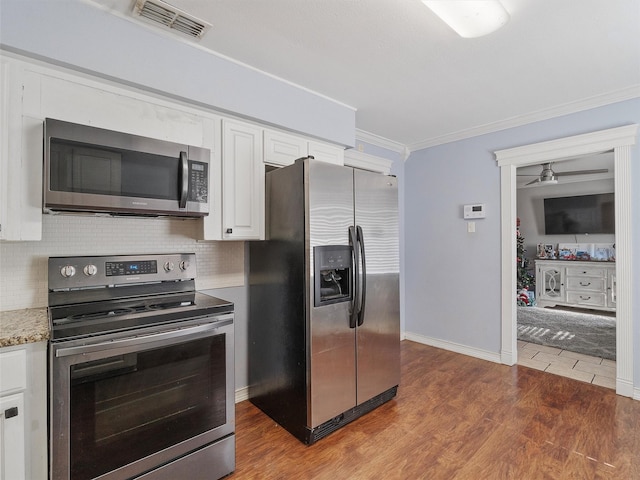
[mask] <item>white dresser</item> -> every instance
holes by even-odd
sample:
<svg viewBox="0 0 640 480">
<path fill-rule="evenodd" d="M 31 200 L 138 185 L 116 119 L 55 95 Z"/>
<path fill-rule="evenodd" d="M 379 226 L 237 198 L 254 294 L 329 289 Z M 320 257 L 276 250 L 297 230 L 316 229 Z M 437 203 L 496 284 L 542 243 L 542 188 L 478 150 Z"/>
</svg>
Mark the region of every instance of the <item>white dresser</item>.
<svg viewBox="0 0 640 480">
<path fill-rule="evenodd" d="M 536 296 L 537 305 L 541 307 L 560 305 L 610 311 L 616 311 L 616 275 L 615 262 L 574 261 L 564 260 L 535 260 Z"/>
</svg>

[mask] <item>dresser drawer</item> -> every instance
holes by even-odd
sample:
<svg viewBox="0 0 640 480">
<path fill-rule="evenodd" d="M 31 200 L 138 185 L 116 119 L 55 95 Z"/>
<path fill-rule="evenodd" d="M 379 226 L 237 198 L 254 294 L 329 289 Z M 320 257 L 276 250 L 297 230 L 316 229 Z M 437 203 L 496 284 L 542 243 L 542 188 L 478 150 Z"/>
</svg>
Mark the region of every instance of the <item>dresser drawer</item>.
<svg viewBox="0 0 640 480">
<path fill-rule="evenodd" d="M 607 269 L 603 267 L 593 266 L 566 266 L 566 276 L 578 276 L 601 277 L 605 278 Z"/>
<path fill-rule="evenodd" d="M 589 293 L 573 292 L 567 291 L 567 302 L 571 304 L 578 305 L 591 306 L 604 307 L 605 305 L 606 298 L 604 293 Z"/>
<path fill-rule="evenodd" d="M 567 277 L 567 280 L 565 286 L 567 290 L 577 291 L 594 292 L 601 292 L 601 293 L 605 291 L 605 278 L 601 277 L 589 277 L 585 276 L 581 277 Z"/>
</svg>

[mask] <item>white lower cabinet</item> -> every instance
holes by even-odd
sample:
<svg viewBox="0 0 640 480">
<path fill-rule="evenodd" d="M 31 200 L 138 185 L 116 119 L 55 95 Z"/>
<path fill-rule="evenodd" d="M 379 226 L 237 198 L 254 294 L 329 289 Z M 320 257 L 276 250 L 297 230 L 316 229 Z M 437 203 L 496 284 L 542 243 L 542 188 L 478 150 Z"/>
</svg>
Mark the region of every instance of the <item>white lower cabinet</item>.
<svg viewBox="0 0 640 480">
<path fill-rule="evenodd" d="M 615 308 L 617 304 L 617 279 L 616 275 L 615 270 L 609 274 L 608 279 L 608 295 L 607 302 L 611 307 Z"/>
<path fill-rule="evenodd" d="M 26 466 L 27 460 L 25 452 L 25 433 L 26 427 L 25 423 L 24 396 L 23 392 L 10 395 L 0 397 L 0 461 L 1 473 L 0 477 L 4 480 L 26 479 Z"/>
<path fill-rule="evenodd" d="M 539 306 L 545 306 L 544 303 L 553 304 L 564 301 L 565 296 L 564 281 L 562 271 L 562 267 L 555 263 L 548 264 L 547 262 L 536 261 L 535 280 L 536 278 L 536 301 Z"/>
<path fill-rule="evenodd" d="M 542 307 L 559 305 L 611 311 L 615 311 L 616 301 L 615 263 L 611 262 L 602 263 L 596 262 L 567 261 L 555 260 L 536 260 L 536 300 L 538 305 Z"/>
<path fill-rule="evenodd" d="M 262 128 L 241 122 L 224 119 L 222 123 L 223 132 L 222 139 L 222 236 L 223 240 L 257 240 L 264 239 L 264 168 L 262 160 Z"/>
<path fill-rule="evenodd" d="M 46 342 L 38 342 L 19 346 L 0 348 L 0 480 L 47 479 L 47 460 L 46 369 Z"/>
</svg>

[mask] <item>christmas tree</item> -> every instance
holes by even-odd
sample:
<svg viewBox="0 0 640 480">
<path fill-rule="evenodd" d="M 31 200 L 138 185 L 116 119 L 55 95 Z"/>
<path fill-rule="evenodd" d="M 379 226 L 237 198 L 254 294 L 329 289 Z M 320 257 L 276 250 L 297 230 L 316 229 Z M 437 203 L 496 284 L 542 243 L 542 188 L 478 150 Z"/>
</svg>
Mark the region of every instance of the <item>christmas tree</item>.
<svg viewBox="0 0 640 480">
<path fill-rule="evenodd" d="M 517 305 L 530 306 L 532 303 L 527 291 L 533 291 L 535 287 L 535 277 L 528 271 L 529 261 L 525 256 L 526 250 L 524 247 L 524 238 L 519 231 L 520 221 L 518 218 L 517 223 L 516 237 L 517 241 L 516 263 L 517 261 Z"/>
</svg>

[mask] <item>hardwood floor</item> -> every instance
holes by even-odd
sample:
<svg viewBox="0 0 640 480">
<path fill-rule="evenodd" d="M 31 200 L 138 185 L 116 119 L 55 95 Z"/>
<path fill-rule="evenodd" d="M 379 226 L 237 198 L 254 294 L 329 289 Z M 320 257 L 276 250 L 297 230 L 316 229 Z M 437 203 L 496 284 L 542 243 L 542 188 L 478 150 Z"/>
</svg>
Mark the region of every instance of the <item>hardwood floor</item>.
<svg viewBox="0 0 640 480">
<path fill-rule="evenodd" d="M 236 405 L 236 471 L 228 478 L 232 480 L 249 479 L 474 479 L 640 479 L 640 402 L 616 395 L 612 390 L 520 366 L 508 367 L 408 341 L 402 341 L 402 376 L 398 397 L 310 446 L 305 446 L 246 400 Z"/>
</svg>

